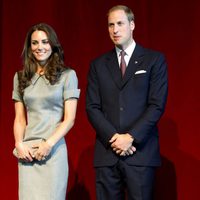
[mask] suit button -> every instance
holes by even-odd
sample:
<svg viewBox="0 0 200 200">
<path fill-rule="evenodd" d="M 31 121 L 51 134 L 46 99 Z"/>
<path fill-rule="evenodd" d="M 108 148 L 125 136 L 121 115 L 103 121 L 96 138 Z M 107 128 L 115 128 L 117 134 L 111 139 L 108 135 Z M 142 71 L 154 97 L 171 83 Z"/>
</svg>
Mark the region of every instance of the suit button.
<svg viewBox="0 0 200 200">
<path fill-rule="evenodd" d="M 120 107 L 120 111 L 123 111 L 125 109 L 122 107 Z"/>
</svg>

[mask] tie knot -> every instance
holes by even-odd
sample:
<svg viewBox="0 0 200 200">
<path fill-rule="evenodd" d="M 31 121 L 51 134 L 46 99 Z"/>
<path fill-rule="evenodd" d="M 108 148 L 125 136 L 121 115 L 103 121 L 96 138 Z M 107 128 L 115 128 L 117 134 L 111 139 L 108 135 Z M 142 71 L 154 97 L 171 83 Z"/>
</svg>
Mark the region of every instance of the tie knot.
<svg viewBox="0 0 200 200">
<path fill-rule="evenodd" d="M 120 56 L 124 57 L 126 54 L 126 53 L 123 49 L 120 53 Z"/>
</svg>

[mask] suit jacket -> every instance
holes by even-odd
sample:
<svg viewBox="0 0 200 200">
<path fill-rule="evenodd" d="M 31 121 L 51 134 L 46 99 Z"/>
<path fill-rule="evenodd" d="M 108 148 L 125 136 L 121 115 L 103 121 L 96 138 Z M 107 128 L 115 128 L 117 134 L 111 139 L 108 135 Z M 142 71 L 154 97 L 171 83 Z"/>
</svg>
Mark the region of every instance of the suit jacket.
<svg viewBox="0 0 200 200">
<path fill-rule="evenodd" d="M 88 81 L 86 103 L 86 109 L 89 121 L 96 131 L 96 139 L 94 163 L 95 167 L 114 165 L 120 158 L 131 165 L 146 166 L 160 166 L 160 160 L 158 130 L 156 125 L 164 111 L 166 102 L 168 85 L 167 76 L 167 67 L 164 56 L 161 53 L 146 49 L 137 44 L 128 65 L 123 79 L 122 79 L 120 70 L 115 49 L 103 55 L 91 62 L 91 64 L 88 76 Z M 134 138 L 134 145 L 137 150 L 132 156 L 120 157 L 114 152 L 110 146 L 109 141 L 115 133 L 127 133 L 128 131 Z"/>
</svg>

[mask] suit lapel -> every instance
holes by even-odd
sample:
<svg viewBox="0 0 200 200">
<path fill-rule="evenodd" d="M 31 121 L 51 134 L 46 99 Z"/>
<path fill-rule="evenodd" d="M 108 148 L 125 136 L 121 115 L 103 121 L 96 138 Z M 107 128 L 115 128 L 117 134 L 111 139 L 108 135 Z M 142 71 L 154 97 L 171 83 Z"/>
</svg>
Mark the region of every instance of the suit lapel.
<svg viewBox="0 0 200 200">
<path fill-rule="evenodd" d="M 137 69 L 141 64 L 144 58 L 144 49 L 139 45 L 137 43 L 134 51 L 131 57 L 128 65 L 124 76 L 123 79 L 122 79 L 118 61 L 115 49 L 114 49 L 108 54 L 107 58 L 107 62 L 106 64 L 111 74 L 111 76 L 115 83 L 119 89 L 122 89 L 124 86 L 134 74 Z"/>
<path fill-rule="evenodd" d="M 106 62 L 107 67 L 109 70 L 111 74 L 111 76 L 118 88 L 121 89 L 121 83 L 122 81 L 121 76 L 121 72 L 119 66 L 117 57 L 115 49 L 113 49 L 110 53 L 107 58 L 107 64 Z"/>
<path fill-rule="evenodd" d="M 141 64 L 143 60 L 144 56 L 144 52 L 143 48 L 139 45 L 136 45 L 135 49 L 131 57 L 128 65 L 123 79 L 122 78 L 122 82 L 121 87 L 122 87 L 128 82 L 130 78 L 132 78 L 134 74 L 137 69 Z"/>
</svg>

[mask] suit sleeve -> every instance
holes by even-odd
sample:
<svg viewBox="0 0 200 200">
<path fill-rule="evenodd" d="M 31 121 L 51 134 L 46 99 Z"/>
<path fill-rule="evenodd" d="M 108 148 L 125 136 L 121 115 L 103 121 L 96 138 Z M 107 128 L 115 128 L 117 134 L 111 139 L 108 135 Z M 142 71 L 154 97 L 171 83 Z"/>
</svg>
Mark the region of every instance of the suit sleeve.
<svg viewBox="0 0 200 200">
<path fill-rule="evenodd" d="M 89 120 L 91 124 L 96 131 L 97 136 L 100 141 L 102 142 L 105 147 L 108 147 L 109 143 L 109 141 L 111 138 L 116 132 L 116 130 L 112 125 L 105 117 L 102 111 L 101 98 L 100 89 L 99 91 L 98 75 L 95 68 L 95 64 L 93 62 L 90 67 L 89 73 L 88 76 L 88 81 L 86 97 L 86 109 L 88 117 Z"/>
<path fill-rule="evenodd" d="M 149 135 L 156 126 L 157 123 L 162 115 L 164 111 L 167 97 L 168 89 L 168 88 L 167 65 L 164 56 L 161 54 L 157 54 L 160 56 L 157 56 L 156 60 L 151 69 L 151 73 L 149 83 L 149 91 L 147 103 L 147 106 L 145 110 L 141 116 L 133 126 L 131 130 L 129 131 L 134 138 L 136 143 L 146 142 L 145 141 L 149 136 Z"/>
</svg>

